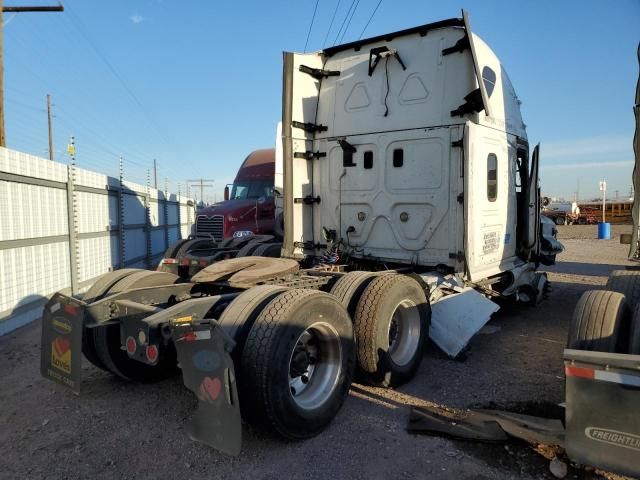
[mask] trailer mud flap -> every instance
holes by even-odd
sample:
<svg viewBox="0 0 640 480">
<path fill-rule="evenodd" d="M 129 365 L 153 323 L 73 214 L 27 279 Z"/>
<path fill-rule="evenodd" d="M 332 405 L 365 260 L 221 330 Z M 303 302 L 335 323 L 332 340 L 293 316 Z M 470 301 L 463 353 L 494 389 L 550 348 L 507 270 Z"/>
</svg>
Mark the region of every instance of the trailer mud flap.
<svg viewBox="0 0 640 480">
<path fill-rule="evenodd" d="M 173 338 L 185 386 L 195 394 L 198 399 L 198 408 L 192 418 L 187 421 L 187 430 L 191 439 L 203 443 L 227 454 L 236 456 L 240 453 L 242 432 L 240 411 L 233 362 L 229 352 L 234 348 L 234 343 L 214 321 L 210 324 L 180 324 L 178 319 L 174 321 Z"/>
<path fill-rule="evenodd" d="M 41 373 L 44 377 L 71 389 L 74 393 L 79 394 L 81 381 L 82 349 L 82 333 L 85 302 L 57 293 L 44 306 L 42 321 L 41 352 Z"/>
</svg>

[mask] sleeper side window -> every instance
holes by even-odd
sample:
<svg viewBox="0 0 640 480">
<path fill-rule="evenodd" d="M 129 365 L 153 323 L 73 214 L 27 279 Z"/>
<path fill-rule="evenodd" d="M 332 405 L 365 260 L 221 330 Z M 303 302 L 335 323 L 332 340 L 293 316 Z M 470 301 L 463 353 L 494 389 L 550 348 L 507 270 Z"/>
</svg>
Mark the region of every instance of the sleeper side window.
<svg viewBox="0 0 640 480">
<path fill-rule="evenodd" d="M 497 177 L 497 157 L 494 153 L 489 153 L 487 161 L 487 197 L 488 201 L 492 202 L 496 201 L 498 192 Z"/>
</svg>

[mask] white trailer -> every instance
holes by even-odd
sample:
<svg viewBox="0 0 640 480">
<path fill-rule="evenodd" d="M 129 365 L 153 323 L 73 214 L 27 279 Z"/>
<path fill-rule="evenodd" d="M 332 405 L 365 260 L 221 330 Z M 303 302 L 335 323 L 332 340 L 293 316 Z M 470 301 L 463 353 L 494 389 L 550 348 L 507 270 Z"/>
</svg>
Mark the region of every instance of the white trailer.
<svg viewBox="0 0 640 480">
<path fill-rule="evenodd" d="M 420 364 L 428 333 L 444 351 L 454 357 L 497 308 L 490 298 L 503 296 L 533 304 L 544 296 L 546 277 L 535 270 L 540 263 L 551 263 L 562 247 L 554 238 L 554 229 L 540 219 L 538 176 L 539 147 L 530 152 L 518 100 L 502 65 L 487 45 L 470 30 L 468 19 L 464 16 L 306 54 L 285 53 L 281 144 L 284 239 L 281 259 L 252 256 L 222 260 L 201 270 L 186 282 L 167 272 L 116 271 L 100 279 L 81 300 L 57 293 L 44 308 L 42 374 L 77 391 L 80 387 L 80 349 L 91 363 L 126 379 L 151 381 L 174 373 L 177 358 L 187 387 L 197 394 L 200 408 L 188 426 L 191 437 L 234 455 L 240 451 L 241 415 L 294 440 L 316 435 L 332 421 L 346 397 L 352 380 L 393 388 L 411 379 Z"/>
</svg>

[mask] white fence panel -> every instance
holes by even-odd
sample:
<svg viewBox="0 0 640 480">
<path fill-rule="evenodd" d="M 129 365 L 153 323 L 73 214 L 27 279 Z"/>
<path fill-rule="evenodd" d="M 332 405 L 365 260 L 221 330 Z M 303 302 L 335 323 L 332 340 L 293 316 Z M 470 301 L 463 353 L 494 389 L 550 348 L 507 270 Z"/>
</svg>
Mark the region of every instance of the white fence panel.
<svg viewBox="0 0 640 480">
<path fill-rule="evenodd" d="M 192 200 L 175 194 L 158 191 L 147 186 L 84 169 L 72 167 L 21 152 L 0 148 L 0 335 L 40 317 L 43 306 L 49 296 L 57 291 L 76 294 L 90 286 L 97 276 L 112 270 L 125 267 L 154 268 L 169 244 L 189 235 L 195 218 Z M 68 206 L 68 197 L 74 200 Z"/>
</svg>

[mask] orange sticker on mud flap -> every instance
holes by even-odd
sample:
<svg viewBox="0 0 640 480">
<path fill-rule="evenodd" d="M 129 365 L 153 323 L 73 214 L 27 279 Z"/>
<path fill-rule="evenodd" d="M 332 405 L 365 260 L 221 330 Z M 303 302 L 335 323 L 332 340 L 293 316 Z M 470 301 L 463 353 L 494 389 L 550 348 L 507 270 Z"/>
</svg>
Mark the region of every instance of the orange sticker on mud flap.
<svg viewBox="0 0 640 480">
<path fill-rule="evenodd" d="M 52 341 L 51 352 L 51 364 L 56 368 L 68 374 L 71 374 L 71 356 L 72 354 L 70 341 L 68 339 L 61 337 L 57 337 Z"/>
</svg>

